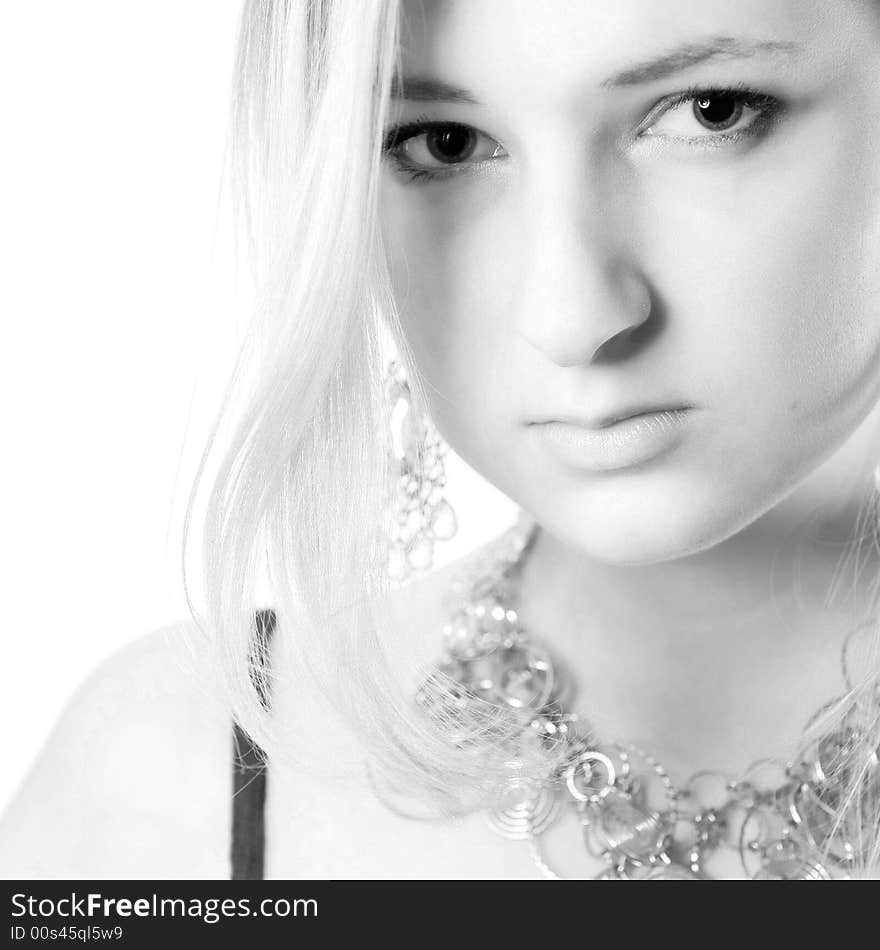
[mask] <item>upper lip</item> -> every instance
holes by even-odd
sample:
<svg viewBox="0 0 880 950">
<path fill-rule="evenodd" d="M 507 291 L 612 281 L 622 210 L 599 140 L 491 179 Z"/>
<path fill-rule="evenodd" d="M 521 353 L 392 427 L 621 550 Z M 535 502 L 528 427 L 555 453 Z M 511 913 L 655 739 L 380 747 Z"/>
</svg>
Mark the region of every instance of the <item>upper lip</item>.
<svg viewBox="0 0 880 950">
<path fill-rule="evenodd" d="M 538 423 L 545 423 L 556 422 L 574 425 L 592 429 L 599 429 L 608 427 L 616 423 L 635 416 L 657 412 L 683 410 L 693 407 L 683 403 L 666 403 L 664 404 L 640 404 L 608 411 L 602 414 L 589 417 L 566 413 L 550 414 L 534 421 Z"/>
</svg>

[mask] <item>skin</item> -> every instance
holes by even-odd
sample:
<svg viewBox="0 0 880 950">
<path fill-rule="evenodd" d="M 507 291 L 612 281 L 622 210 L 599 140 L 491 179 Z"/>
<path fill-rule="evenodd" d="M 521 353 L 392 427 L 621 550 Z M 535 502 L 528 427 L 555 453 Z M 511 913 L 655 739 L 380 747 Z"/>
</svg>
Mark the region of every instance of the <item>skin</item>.
<svg viewBox="0 0 880 950">
<path fill-rule="evenodd" d="M 680 681 L 717 721 L 734 722 L 742 745 L 787 734 L 840 685 L 837 658 L 842 638 L 869 595 L 852 582 L 853 600 L 830 608 L 824 599 L 880 456 L 880 266 L 880 17 L 874 3 L 845 0 L 714 0 L 555 2 L 537 8 L 527 0 L 404 2 L 403 92 L 417 77 L 466 89 L 475 102 L 395 100 L 395 120 L 463 123 L 481 132 L 479 160 L 461 163 L 441 180 L 415 179 L 392 158 L 384 170 L 381 225 L 402 326 L 426 381 L 430 413 L 456 453 L 537 519 L 543 530 L 523 578 L 523 610 L 533 631 L 553 631 L 553 644 L 590 685 L 591 700 L 624 732 L 678 734 L 736 757 L 739 746 L 692 725 L 694 705 L 665 701 L 656 683 Z M 568 414 L 583 416 L 636 401 L 693 406 L 680 441 L 647 463 L 599 472 L 563 462 L 531 423 Z M 679 92 L 743 87 L 774 97 L 782 106 L 767 125 L 751 125 L 749 111 L 736 129 L 762 130 L 723 141 L 699 125 L 690 102 L 657 112 L 658 104 Z M 724 54 L 646 82 L 609 86 L 607 77 L 718 37 L 773 45 L 744 55 Z M 432 164 L 424 136 L 408 143 L 404 162 Z M 784 717 L 766 696 L 784 696 L 789 686 L 805 699 Z M 815 690 L 803 690 L 805 669 L 812 671 Z"/>
</svg>

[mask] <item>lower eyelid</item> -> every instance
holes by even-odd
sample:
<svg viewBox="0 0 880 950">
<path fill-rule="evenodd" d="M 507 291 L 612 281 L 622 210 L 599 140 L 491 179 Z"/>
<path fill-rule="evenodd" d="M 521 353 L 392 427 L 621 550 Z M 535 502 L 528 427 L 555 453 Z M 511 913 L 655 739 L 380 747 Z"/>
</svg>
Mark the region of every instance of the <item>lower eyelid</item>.
<svg viewBox="0 0 880 950">
<path fill-rule="evenodd" d="M 692 135 L 659 131 L 655 131 L 653 126 L 638 134 L 637 138 L 645 137 L 650 139 L 703 144 L 708 146 L 729 144 L 745 139 L 759 139 L 771 134 L 779 122 L 785 117 L 785 107 L 781 103 L 763 108 L 750 106 L 758 112 L 745 127 L 735 127 L 728 131 L 722 130 L 715 132 L 706 128 L 705 133 Z"/>
<path fill-rule="evenodd" d="M 406 157 L 399 147 L 424 133 L 418 133 L 389 149 L 384 150 L 383 158 L 392 162 L 399 171 L 404 174 L 439 180 L 445 179 L 468 173 L 479 173 L 488 167 L 509 157 L 503 145 L 490 137 L 486 136 L 488 140 L 495 143 L 495 148 L 492 155 L 479 159 L 446 164 L 430 165 L 425 165 Z M 500 150 L 501 154 L 494 154 Z"/>
<path fill-rule="evenodd" d="M 756 116 L 747 126 L 728 130 L 719 130 L 715 131 L 708 129 L 701 133 L 691 135 L 685 132 L 672 132 L 656 131 L 652 128 L 645 130 L 644 135 L 659 139 L 666 138 L 684 140 L 716 139 L 752 134 L 752 131 L 763 125 L 762 116 Z"/>
</svg>

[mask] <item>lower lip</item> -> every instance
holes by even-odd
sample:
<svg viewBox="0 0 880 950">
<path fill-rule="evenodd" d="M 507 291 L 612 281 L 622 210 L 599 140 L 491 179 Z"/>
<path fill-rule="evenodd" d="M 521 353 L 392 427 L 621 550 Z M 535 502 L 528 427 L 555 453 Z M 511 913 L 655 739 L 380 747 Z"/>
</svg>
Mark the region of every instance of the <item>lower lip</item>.
<svg viewBox="0 0 880 950">
<path fill-rule="evenodd" d="M 604 428 L 596 429 L 570 423 L 553 421 L 532 426 L 564 463 L 596 471 L 606 471 L 632 467 L 652 460 L 674 448 L 682 439 L 690 413 L 690 409 L 672 409 L 642 414 L 625 419 Z"/>
</svg>

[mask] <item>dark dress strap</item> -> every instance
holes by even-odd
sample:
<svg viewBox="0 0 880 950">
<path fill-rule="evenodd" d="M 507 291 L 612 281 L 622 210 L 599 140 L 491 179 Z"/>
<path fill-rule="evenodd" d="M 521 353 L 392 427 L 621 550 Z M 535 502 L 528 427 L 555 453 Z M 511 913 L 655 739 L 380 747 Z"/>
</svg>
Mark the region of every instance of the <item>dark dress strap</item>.
<svg viewBox="0 0 880 950">
<path fill-rule="evenodd" d="M 264 809 L 266 797 L 267 770 L 264 752 L 234 720 L 233 725 L 233 775 L 231 858 L 231 880 L 258 880 L 263 878 L 264 864 Z M 256 655 L 260 664 L 267 670 L 271 637 L 275 628 L 276 616 L 273 610 L 259 610 L 255 616 Z M 270 698 L 262 680 L 251 667 L 251 676 L 263 707 L 269 710 Z"/>
</svg>

